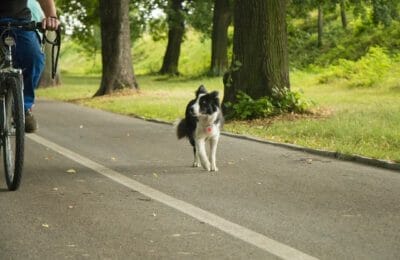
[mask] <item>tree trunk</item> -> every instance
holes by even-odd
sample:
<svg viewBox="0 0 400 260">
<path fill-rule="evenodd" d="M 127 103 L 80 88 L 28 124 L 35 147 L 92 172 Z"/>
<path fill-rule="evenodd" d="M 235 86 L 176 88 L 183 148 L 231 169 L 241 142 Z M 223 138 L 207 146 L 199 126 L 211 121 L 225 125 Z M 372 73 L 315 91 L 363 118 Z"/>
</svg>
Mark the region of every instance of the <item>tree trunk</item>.
<svg viewBox="0 0 400 260">
<path fill-rule="evenodd" d="M 182 6 L 183 0 L 169 0 L 168 15 L 167 20 L 169 29 L 168 34 L 168 42 L 166 51 L 163 59 L 163 63 L 161 68 L 159 72 L 161 74 L 168 74 L 177 75 L 179 74 L 178 67 L 181 45 L 183 41 L 183 37 L 185 29 L 184 24 L 184 19 Z"/>
<path fill-rule="evenodd" d="M 228 28 L 231 22 L 232 16 L 232 9 L 231 0 L 215 0 L 214 9 L 213 21 L 212 36 L 212 44 L 211 63 L 210 74 L 213 76 L 222 76 L 226 71 L 228 67 L 228 58 L 227 54 L 228 42 Z"/>
<path fill-rule="evenodd" d="M 233 54 L 231 67 L 229 72 L 224 75 L 224 103 L 229 102 L 235 103 L 237 95 L 239 91 L 243 91 L 253 98 L 259 98 L 265 96 L 272 96 L 273 88 L 283 89 L 284 88 L 290 88 L 288 62 L 286 19 L 286 1 L 278 0 L 236 0 L 234 6 L 234 27 Z M 225 111 L 228 109 L 224 106 Z"/>
<path fill-rule="evenodd" d="M 318 5 L 318 38 L 317 46 L 320 47 L 322 47 L 323 43 L 323 39 L 322 41 L 323 35 L 323 11 L 322 2 L 319 2 Z"/>
<path fill-rule="evenodd" d="M 130 33 L 129 14 L 129 0 L 116 0 L 112 1 L 106 0 L 100 0 L 100 16 L 102 48 L 102 78 L 99 90 L 96 92 L 95 96 L 110 94 L 117 90 L 128 89 L 137 89 L 138 85 L 134 74 L 132 62 Z"/>
<path fill-rule="evenodd" d="M 53 87 L 61 85 L 61 81 L 59 72 L 58 68 L 54 80 L 52 77 L 52 45 L 46 43 L 44 47 L 45 57 L 46 57 L 45 62 L 45 67 L 43 72 L 42 73 L 39 84 L 39 88 L 44 88 Z M 49 32 L 46 32 L 50 40 L 55 38 L 55 32 L 51 31 L 47 31 Z"/>
<path fill-rule="evenodd" d="M 346 5 L 345 0 L 340 0 L 340 6 L 341 20 L 343 29 L 347 29 L 347 20 L 346 9 Z"/>
</svg>

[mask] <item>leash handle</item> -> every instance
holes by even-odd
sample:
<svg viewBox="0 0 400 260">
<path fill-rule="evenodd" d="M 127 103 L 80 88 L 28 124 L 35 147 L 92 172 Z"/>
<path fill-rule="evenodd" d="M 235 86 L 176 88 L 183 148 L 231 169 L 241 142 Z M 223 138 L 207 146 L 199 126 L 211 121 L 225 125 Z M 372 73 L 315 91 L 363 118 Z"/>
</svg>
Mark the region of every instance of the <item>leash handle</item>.
<svg viewBox="0 0 400 260">
<path fill-rule="evenodd" d="M 43 33 L 43 38 L 42 42 L 43 44 L 47 43 L 51 45 L 52 45 L 52 55 L 51 53 L 52 59 L 52 64 L 51 73 L 52 79 L 54 79 L 56 75 L 58 66 L 59 57 L 61 45 L 61 26 L 58 27 L 54 32 L 56 33 L 56 37 L 53 41 L 49 39 L 46 35 L 46 30 L 43 30 L 41 22 L 37 22 L 39 23 L 36 23 L 36 29 L 37 29 Z"/>
</svg>

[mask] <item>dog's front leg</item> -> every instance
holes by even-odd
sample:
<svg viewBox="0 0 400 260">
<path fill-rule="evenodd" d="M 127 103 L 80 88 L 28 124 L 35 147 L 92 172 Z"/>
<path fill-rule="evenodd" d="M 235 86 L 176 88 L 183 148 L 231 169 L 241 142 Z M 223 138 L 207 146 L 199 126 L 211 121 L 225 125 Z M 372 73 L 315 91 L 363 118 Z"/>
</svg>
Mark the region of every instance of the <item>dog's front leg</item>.
<svg viewBox="0 0 400 260">
<path fill-rule="evenodd" d="M 194 158 L 193 167 L 199 167 L 201 166 L 200 161 L 199 152 L 197 151 L 199 151 L 198 147 L 198 143 L 196 142 L 194 145 L 193 150 L 194 154 Z"/>
<path fill-rule="evenodd" d="M 218 169 L 216 165 L 216 157 L 217 147 L 219 139 L 219 137 L 217 136 L 210 138 L 210 155 L 211 167 L 211 171 L 218 171 Z"/>
<path fill-rule="evenodd" d="M 210 163 L 207 157 L 205 143 L 205 139 L 202 138 L 202 139 L 197 140 L 196 143 L 197 156 L 199 157 L 201 164 L 205 170 L 210 171 Z"/>
</svg>

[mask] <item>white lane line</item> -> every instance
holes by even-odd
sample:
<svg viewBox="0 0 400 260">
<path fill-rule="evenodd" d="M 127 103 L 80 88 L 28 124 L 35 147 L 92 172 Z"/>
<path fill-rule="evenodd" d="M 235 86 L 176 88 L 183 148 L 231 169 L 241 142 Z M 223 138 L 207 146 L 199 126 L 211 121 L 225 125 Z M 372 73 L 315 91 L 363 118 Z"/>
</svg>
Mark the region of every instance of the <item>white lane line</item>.
<svg viewBox="0 0 400 260">
<path fill-rule="evenodd" d="M 144 195 L 184 213 L 227 233 L 241 240 L 253 245 L 274 255 L 283 259 L 299 259 L 306 260 L 317 259 L 296 249 L 267 237 L 261 234 L 241 226 L 223 218 L 183 201 L 170 196 L 125 176 L 117 172 L 76 153 L 41 137 L 35 134 L 28 134 L 28 138 L 44 146 L 49 148 L 70 159 L 108 178 L 122 185 L 139 192 Z"/>
</svg>

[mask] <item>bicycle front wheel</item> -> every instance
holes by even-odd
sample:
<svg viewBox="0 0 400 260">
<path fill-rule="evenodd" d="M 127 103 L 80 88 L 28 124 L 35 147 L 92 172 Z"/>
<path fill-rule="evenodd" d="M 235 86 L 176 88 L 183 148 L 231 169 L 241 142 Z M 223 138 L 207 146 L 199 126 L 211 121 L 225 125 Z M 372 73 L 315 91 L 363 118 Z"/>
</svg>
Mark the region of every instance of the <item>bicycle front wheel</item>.
<svg viewBox="0 0 400 260">
<path fill-rule="evenodd" d="M 24 152 L 24 134 L 25 136 L 24 123 L 23 98 L 22 94 L 23 86 L 22 75 L 17 75 L 8 78 L 6 82 L 7 86 L 7 91 L 3 100 L 3 111 L 2 116 L 3 132 L 2 137 L 3 159 L 7 186 L 9 190 L 13 191 L 18 189 L 20 184 L 23 170 Z"/>
</svg>

